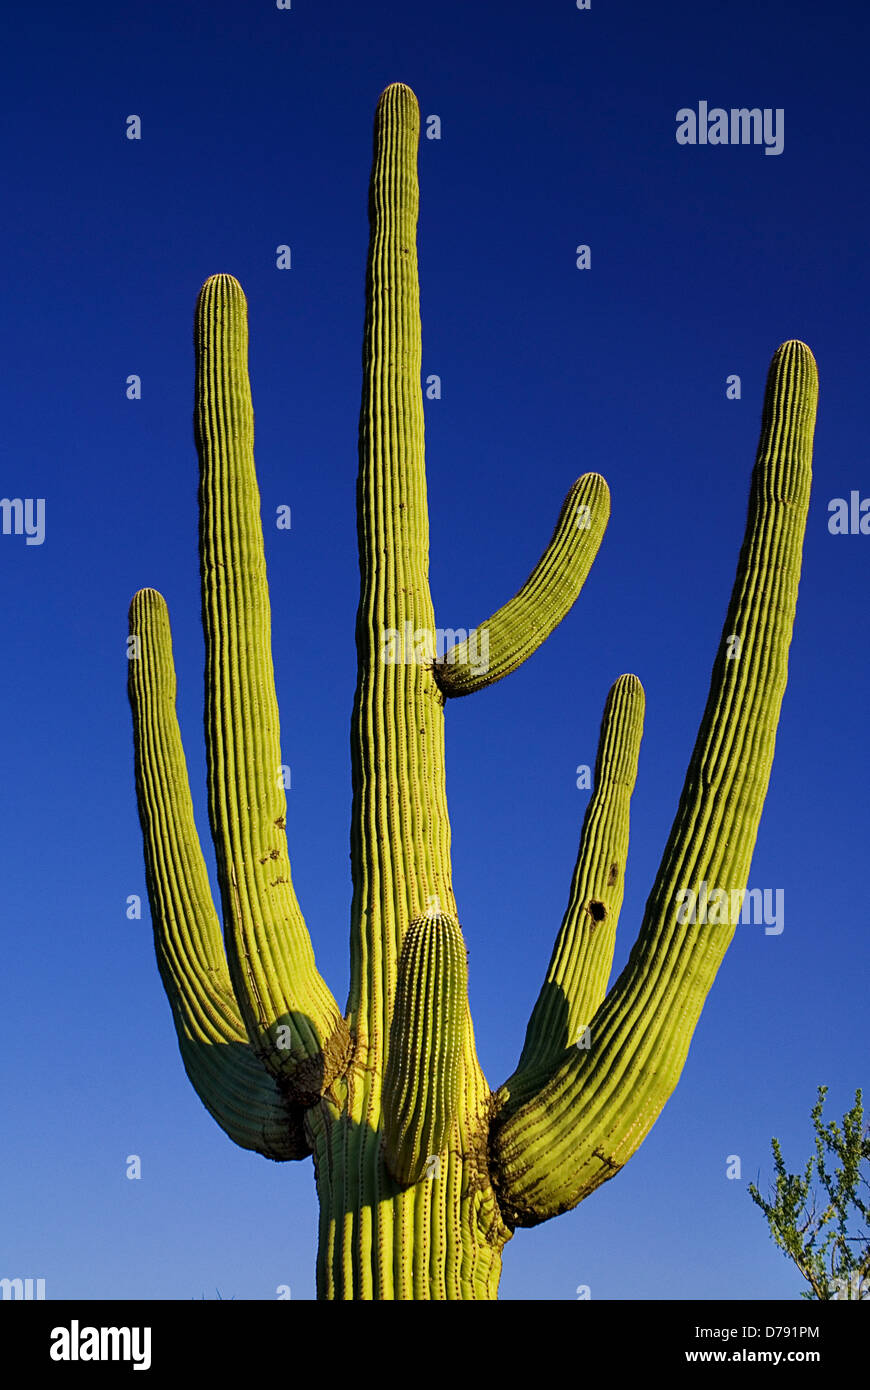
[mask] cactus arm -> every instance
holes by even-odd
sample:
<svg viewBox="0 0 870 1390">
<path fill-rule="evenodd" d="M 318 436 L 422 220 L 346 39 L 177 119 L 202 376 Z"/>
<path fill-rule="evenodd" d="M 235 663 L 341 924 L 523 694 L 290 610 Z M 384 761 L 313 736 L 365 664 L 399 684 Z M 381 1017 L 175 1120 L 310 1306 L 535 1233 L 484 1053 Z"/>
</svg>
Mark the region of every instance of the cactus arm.
<svg viewBox="0 0 870 1390">
<path fill-rule="evenodd" d="M 346 1066 L 350 1042 L 347 1027 L 330 992 L 316 969 L 311 942 L 292 886 L 285 829 L 286 799 L 279 773 L 281 762 L 279 722 L 271 653 L 271 618 L 253 453 L 253 414 L 247 368 L 247 305 L 239 283 L 229 275 L 215 275 L 206 280 L 198 297 L 195 319 L 196 374 L 194 428 L 200 460 L 200 545 L 203 623 L 206 637 L 206 733 L 209 771 L 209 811 L 218 864 L 228 961 L 234 990 L 254 1050 L 300 1101 L 311 1103 Z"/>
<path fill-rule="evenodd" d="M 583 474 L 573 485 L 564 500 L 552 538 L 529 577 L 514 597 L 474 631 L 474 635 L 450 648 L 435 666 L 436 681 L 446 698 L 471 694 L 509 675 L 540 647 L 568 612 L 579 595 L 598 550 L 609 518 L 610 500 L 607 484 L 598 473 Z"/>
<path fill-rule="evenodd" d="M 514 1075 L 505 1084 L 515 1101 L 521 1089 L 526 1093 L 564 1057 L 566 1048 L 585 1043 L 581 1037 L 605 995 L 612 963 L 618 920 L 623 898 L 629 835 L 629 806 L 636 778 L 645 704 L 642 685 L 634 675 L 623 675 L 613 684 L 605 704 L 596 759 L 593 793 L 587 807 L 566 911 L 553 951 L 547 975 L 529 1023 L 524 1046 Z"/>
<path fill-rule="evenodd" d="M 465 946 L 458 922 L 433 910 L 409 926 L 400 953 L 397 990 L 384 1083 L 384 1135 L 387 1164 L 397 1181 L 408 1184 L 417 1182 L 426 1172 L 428 1162 L 439 1161 L 451 1126 L 459 1108 L 462 1054 L 467 1003 L 467 966 Z"/>
<path fill-rule="evenodd" d="M 299 1159 L 310 1153 L 302 1128 L 303 1115 L 253 1054 L 232 990 L 204 860 L 197 835 L 181 738 L 175 711 L 176 684 L 168 615 L 164 600 L 155 590 L 139 591 L 130 607 L 130 635 L 139 640 L 129 661 L 128 688 L 133 717 L 137 792 L 158 967 L 171 1007 L 185 1069 L 203 1104 L 235 1143 L 274 1159 Z"/>
<path fill-rule="evenodd" d="M 813 356 L 804 344 L 790 340 L 776 351 L 768 374 L 760 442 L 753 475 L 746 532 L 706 706 L 677 813 L 638 938 L 626 966 L 590 1024 L 591 1050 L 572 1049 L 534 1096 L 513 1106 L 507 1087 L 498 1096 L 501 1110 L 490 1134 L 490 1166 L 506 1220 L 512 1225 L 533 1225 L 572 1207 L 619 1170 L 644 1139 L 677 1083 L 703 1003 L 734 933 L 734 923 L 688 923 L 680 890 L 698 889 L 701 883 L 743 893 L 772 764 L 776 727 L 787 678 L 787 659 L 794 617 L 811 480 L 812 441 L 817 399 L 817 374 Z M 734 636 L 740 639 L 739 655 L 730 660 Z"/>
</svg>

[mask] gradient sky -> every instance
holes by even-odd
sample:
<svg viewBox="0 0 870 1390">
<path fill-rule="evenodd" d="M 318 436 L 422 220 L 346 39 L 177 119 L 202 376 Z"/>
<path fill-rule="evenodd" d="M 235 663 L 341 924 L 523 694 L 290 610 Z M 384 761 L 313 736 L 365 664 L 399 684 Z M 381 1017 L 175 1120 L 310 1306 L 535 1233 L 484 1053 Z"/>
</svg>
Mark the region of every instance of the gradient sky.
<svg viewBox="0 0 870 1390">
<path fill-rule="evenodd" d="M 502 1298 L 574 1299 L 582 1283 L 595 1299 L 792 1298 L 804 1287 L 745 1190 L 771 1179 L 770 1135 L 796 1170 L 813 1147 L 809 1115 L 820 1082 L 830 1087 L 826 1118 L 840 1118 L 867 1074 L 867 536 L 831 536 L 827 502 L 870 490 L 866 435 L 867 349 L 866 7 L 857 3 L 753 3 L 467 3 L 256 3 L 48 4 L 9 16 L 3 53 L 5 438 L 0 494 L 46 499 L 45 543 L 0 534 L 3 634 L 0 874 L 4 928 L 0 1277 L 45 1277 L 48 1298 L 273 1298 L 280 1283 L 313 1298 L 317 1211 L 311 1163 L 276 1165 L 232 1145 L 189 1087 L 158 976 L 148 916 L 127 920 L 126 896 L 145 891 L 126 688 L 126 606 L 138 587 L 159 587 L 169 602 L 179 683 L 179 711 L 199 823 L 207 848 L 191 322 L 199 285 L 214 271 L 234 273 L 248 294 L 257 463 L 265 516 L 290 504 L 292 531 L 265 531 L 294 879 L 323 973 L 343 1005 L 348 981 L 349 718 L 355 680 L 354 620 L 358 591 L 354 493 L 372 112 L 383 86 L 400 79 L 442 123 L 442 140 L 420 142 L 423 372 L 442 376 L 443 399 L 426 403 L 432 589 L 440 626 L 474 627 L 518 588 L 539 556 L 572 479 L 593 468 L 609 480 L 613 512 L 602 547 L 577 606 L 541 651 L 508 680 L 447 708 L 447 754 L 456 893 L 470 957 L 470 990 L 479 1057 L 493 1087 L 512 1071 L 564 909 L 588 792 L 576 789 L 576 765 L 593 762 L 605 694 L 621 671 L 639 675 L 648 700 L 615 974 L 628 956 L 671 824 L 704 702 L 740 547 L 767 363 L 780 341 L 798 336 L 814 349 L 821 381 L 812 497 L 788 687 L 749 885 L 785 891 L 785 931 L 740 926 L 704 1009 L 681 1081 L 646 1142 L 622 1172 L 571 1213 L 514 1237 L 505 1250 Z M 698 103 L 784 109 L 784 149 L 677 145 L 675 112 Z M 293 270 L 275 269 L 275 246 L 292 245 Z M 128 374 L 142 376 L 142 400 L 125 399 Z M 142 140 L 125 138 L 127 115 L 142 117 Z M 577 244 L 591 245 L 591 270 L 575 268 Z M 742 1181 L 725 1178 L 728 1155 L 741 1156 Z M 124 1177 L 131 1153 L 142 1156 L 142 1180 Z M 730 373 L 742 377 L 741 400 L 725 399 Z"/>
</svg>

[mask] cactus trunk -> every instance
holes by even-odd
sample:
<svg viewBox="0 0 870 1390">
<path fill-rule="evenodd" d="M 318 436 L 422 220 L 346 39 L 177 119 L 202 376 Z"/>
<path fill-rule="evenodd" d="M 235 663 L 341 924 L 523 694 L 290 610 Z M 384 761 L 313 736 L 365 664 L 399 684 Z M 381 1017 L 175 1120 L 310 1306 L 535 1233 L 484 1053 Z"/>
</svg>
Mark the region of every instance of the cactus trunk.
<svg viewBox="0 0 870 1390">
<path fill-rule="evenodd" d="M 494 1298 L 500 1270 L 499 1251 L 506 1236 L 487 1174 L 486 1151 L 490 1093 L 476 1059 L 466 991 L 462 1000 L 457 1065 L 461 1066 L 461 1105 L 442 1153 L 417 1155 L 424 1177 L 410 1186 L 400 1185 L 386 1166 L 383 1137 L 385 1073 L 402 943 L 411 923 L 434 908 L 455 917 L 446 798 L 443 703 L 423 636 L 420 652 L 409 651 L 404 634 L 434 634 L 435 620 L 428 578 L 428 526 L 421 389 L 421 334 L 416 246 L 418 107 L 411 90 L 398 84 L 385 92 L 377 109 L 369 200 L 370 226 L 357 494 L 361 590 L 357 620 L 358 682 L 351 723 L 353 792 L 352 835 L 351 979 L 347 1019 L 356 1044 L 337 1106 L 325 1101 L 309 1117 L 322 1216 L 317 1288 L 323 1298 Z"/>
</svg>

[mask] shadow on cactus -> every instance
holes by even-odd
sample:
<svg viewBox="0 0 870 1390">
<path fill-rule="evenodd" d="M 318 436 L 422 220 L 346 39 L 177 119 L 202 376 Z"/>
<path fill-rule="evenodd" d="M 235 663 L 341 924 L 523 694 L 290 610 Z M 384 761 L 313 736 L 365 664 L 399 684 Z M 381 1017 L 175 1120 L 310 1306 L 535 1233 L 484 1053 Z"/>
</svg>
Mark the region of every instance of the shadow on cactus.
<svg viewBox="0 0 870 1390">
<path fill-rule="evenodd" d="M 209 1112 L 236 1143 L 276 1160 L 314 1159 L 320 1210 L 317 1295 L 337 1299 L 488 1299 L 496 1297 L 503 1248 L 516 1226 L 532 1226 L 570 1209 L 618 1172 L 639 1146 L 677 1084 L 697 1019 L 735 928 L 680 923 L 676 894 L 701 882 L 745 887 L 770 772 L 794 615 L 809 494 L 817 382 L 813 354 L 799 341 L 783 343 L 770 365 L 746 531 L 706 706 L 673 827 L 628 964 L 608 991 L 628 846 L 629 807 L 643 722 L 644 692 L 635 675 L 620 676 L 609 693 L 568 905 L 515 1072 L 493 1092 L 477 1060 L 468 1002 L 466 954 L 451 882 L 444 760 L 444 705 L 509 675 L 544 641 L 578 597 L 609 519 L 609 489 L 597 473 L 574 482 L 540 562 L 518 593 L 476 630 L 481 649 L 458 646 L 436 661 L 433 648 L 396 661 L 389 633 L 436 631 L 429 585 L 418 278 L 416 261 L 418 105 L 409 87 L 394 83 L 380 97 L 375 120 L 357 493 L 361 592 L 356 627 L 358 678 L 352 715 L 351 984 L 344 1014 L 319 972 L 291 879 L 271 649 L 271 622 L 254 459 L 245 295 L 229 274 L 207 279 L 195 308 L 195 434 L 201 465 L 200 534 L 210 820 L 220 882 L 223 934 L 197 836 L 175 708 L 175 682 L 167 607 L 154 589 L 138 592 L 131 605 L 129 683 L 135 735 L 137 788 L 157 957 L 188 1075 Z"/>
</svg>

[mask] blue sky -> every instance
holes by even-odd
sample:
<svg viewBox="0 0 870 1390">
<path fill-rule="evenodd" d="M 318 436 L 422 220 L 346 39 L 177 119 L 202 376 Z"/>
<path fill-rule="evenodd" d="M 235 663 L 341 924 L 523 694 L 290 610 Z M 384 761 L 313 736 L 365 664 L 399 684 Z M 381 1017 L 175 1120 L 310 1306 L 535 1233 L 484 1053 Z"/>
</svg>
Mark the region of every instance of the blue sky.
<svg viewBox="0 0 870 1390">
<path fill-rule="evenodd" d="M 841 1117 L 866 1073 L 867 917 L 867 537 L 828 533 L 828 501 L 870 491 L 866 439 L 867 351 L 866 12 L 857 3 L 607 4 L 394 3 L 146 5 L 40 5 L 9 20 L 4 80 L 5 439 L 0 494 L 46 499 L 44 544 L 0 534 L 4 627 L 0 864 L 4 937 L 0 1275 L 45 1277 L 48 1297 L 164 1298 L 314 1296 L 316 1205 L 311 1164 L 275 1164 L 233 1147 L 188 1086 L 154 960 L 149 918 L 126 919 L 126 896 L 145 893 L 126 682 L 126 606 L 142 585 L 161 589 L 172 616 L 182 726 L 200 829 L 207 842 L 192 395 L 192 315 L 198 287 L 214 271 L 235 274 L 248 294 L 257 461 L 264 512 L 291 505 L 292 531 L 266 531 L 294 879 L 323 973 L 343 1003 L 348 977 L 349 718 L 355 679 L 354 622 L 358 588 L 354 496 L 372 114 L 384 85 L 403 80 L 442 122 L 442 140 L 420 142 L 423 372 L 442 376 L 442 400 L 426 403 L 432 589 L 440 626 L 472 628 L 515 591 L 539 556 L 570 482 L 587 469 L 604 473 L 613 494 L 610 527 L 578 604 L 544 648 L 509 680 L 447 708 L 448 798 L 479 1058 L 493 1087 L 512 1071 L 564 909 L 588 792 L 576 789 L 576 765 L 592 762 L 606 690 L 623 670 L 641 677 L 648 701 L 615 974 L 627 958 L 672 820 L 701 713 L 740 546 L 767 364 L 780 341 L 798 336 L 814 349 L 821 381 L 812 497 L 789 681 L 749 885 L 785 891 L 783 934 L 739 926 L 701 1018 L 680 1084 L 649 1137 L 624 1171 L 571 1213 L 515 1237 L 505 1250 L 502 1298 L 572 1299 L 582 1283 L 596 1299 L 791 1298 L 803 1287 L 745 1191 L 749 1179 L 768 1185 L 774 1133 L 794 1169 L 809 1155 L 816 1086 L 829 1085 L 827 1117 Z M 677 145 L 675 113 L 699 103 L 784 110 L 784 149 Z M 275 269 L 275 246 L 292 245 L 293 270 Z M 125 139 L 127 115 L 142 117 L 142 140 Z M 142 400 L 125 399 L 129 374 L 142 376 Z M 142 1158 L 141 1181 L 124 1177 L 130 1153 Z M 575 268 L 577 244 L 591 246 L 591 269 Z M 725 399 L 731 373 L 742 377 L 741 400 Z M 743 1179 L 724 1176 L 736 1153 Z"/>
</svg>

